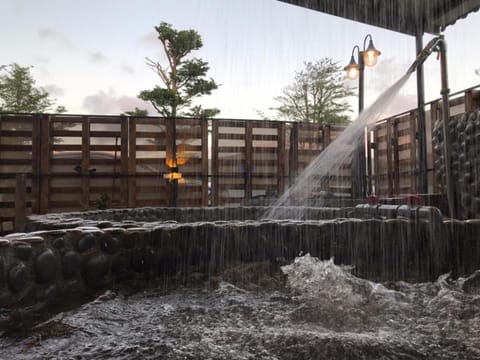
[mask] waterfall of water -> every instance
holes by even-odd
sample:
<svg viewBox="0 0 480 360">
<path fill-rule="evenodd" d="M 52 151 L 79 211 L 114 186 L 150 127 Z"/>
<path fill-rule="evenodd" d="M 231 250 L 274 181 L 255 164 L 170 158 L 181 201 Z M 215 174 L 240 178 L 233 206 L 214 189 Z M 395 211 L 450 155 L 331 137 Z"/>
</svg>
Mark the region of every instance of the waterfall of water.
<svg viewBox="0 0 480 360">
<path fill-rule="evenodd" d="M 342 132 L 340 136 L 318 155 L 300 175 L 293 185 L 273 204 L 265 216 L 265 218 L 272 219 L 280 219 L 285 217 L 284 207 L 296 203 L 303 203 L 308 199 L 312 197 L 312 193 L 318 189 L 325 188 L 327 183 L 334 179 L 335 175 L 340 173 L 342 169 L 346 165 L 350 164 L 354 151 L 359 148 L 364 140 L 364 134 L 365 128 L 379 120 L 387 106 L 392 103 L 395 97 L 403 86 L 410 79 L 411 71 L 401 78 L 383 93 L 379 97 L 369 108 L 364 111 Z M 288 217 L 297 219 L 301 219 L 303 212 L 301 209 L 294 211 L 290 209 L 288 213 Z"/>
</svg>

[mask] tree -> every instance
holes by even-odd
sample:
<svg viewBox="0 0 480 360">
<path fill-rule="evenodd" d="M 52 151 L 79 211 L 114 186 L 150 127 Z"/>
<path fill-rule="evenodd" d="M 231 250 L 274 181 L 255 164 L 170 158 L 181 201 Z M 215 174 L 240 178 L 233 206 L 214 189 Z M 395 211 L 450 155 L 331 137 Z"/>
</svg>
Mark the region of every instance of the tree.
<svg viewBox="0 0 480 360">
<path fill-rule="evenodd" d="M 47 112 L 55 102 L 44 89 L 35 87 L 35 81 L 30 72 L 31 67 L 23 67 L 13 62 L 12 64 L 0 66 L 0 112 L 31 113 L 40 113 Z M 55 110 L 56 114 L 66 112 L 65 106 L 58 106 Z"/>
<path fill-rule="evenodd" d="M 348 97 L 354 95 L 352 89 L 344 85 L 342 81 L 343 76 L 340 65 L 329 58 L 324 58 L 315 62 L 306 62 L 304 70 L 298 72 L 297 71 L 292 84 L 284 88 L 281 95 L 273 98 L 282 104 L 280 106 L 272 109 L 277 111 L 278 115 L 290 120 L 310 122 L 329 123 L 335 123 L 344 124 L 349 122 L 349 116 L 345 113 L 351 110 L 350 105 L 344 100 Z"/>
<path fill-rule="evenodd" d="M 148 115 L 148 111 L 145 109 L 140 109 L 137 107 L 135 107 L 135 109 L 131 111 L 126 111 L 126 112 L 121 114 L 121 115 L 128 116 L 143 117 L 147 117 Z"/>
<path fill-rule="evenodd" d="M 160 114 L 166 117 L 174 117 L 182 115 L 191 115 L 200 114 L 212 116 L 218 113 L 219 109 L 202 109 L 197 106 L 192 108 L 188 111 L 193 99 L 203 95 L 210 95 L 218 86 L 213 79 L 207 79 L 206 75 L 209 69 L 207 62 L 197 58 L 185 59 L 192 51 L 200 49 L 203 45 L 200 35 L 194 30 L 174 30 L 170 24 L 163 22 L 155 28 L 168 62 L 166 66 L 147 58 L 147 65 L 153 69 L 159 76 L 164 86 L 156 86 L 151 90 L 141 91 L 138 97 L 145 101 L 149 101 Z"/>
</svg>

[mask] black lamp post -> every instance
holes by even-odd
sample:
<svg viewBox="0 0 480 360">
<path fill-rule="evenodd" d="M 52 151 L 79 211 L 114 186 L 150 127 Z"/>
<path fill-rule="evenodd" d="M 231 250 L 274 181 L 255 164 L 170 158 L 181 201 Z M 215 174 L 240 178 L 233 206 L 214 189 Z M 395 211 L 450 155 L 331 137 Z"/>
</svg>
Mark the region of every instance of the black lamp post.
<svg viewBox="0 0 480 360">
<path fill-rule="evenodd" d="M 359 80 L 359 104 L 358 106 L 359 114 L 364 110 L 364 72 L 365 66 L 372 67 L 376 65 L 379 55 L 382 53 L 374 47 L 371 34 L 367 34 L 363 42 L 363 50 L 357 45 L 354 46 L 349 64 L 344 68 L 347 78 L 354 81 L 358 76 Z M 354 196 L 365 196 L 366 190 L 365 156 L 364 147 L 362 146 L 359 151 L 358 158 L 358 164 L 359 182 L 357 185 Z M 372 182 L 370 178 L 368 185 L 368 193 L 372 194 Z M 358 64 L 355 60 L 354 54 L 356 49 L 358 53 Z M 368 171 L 371 175 L 371 163 L 369 160 L 368 165 Z M 369 39 L 368 48 L 367 45 L 367 39 Z"/>
<path fill-rule="evenodd" d="M 359 80 L 359 113 L 363 112 L 364 104 L 364 70 L 365 66 L 372 67 L 376 65 L 379 55 L 382 53 L 374 47 L 372 37 L 370 34 L 367 34 L 364 40 L 363 45 L 363 51 L 357 44 L 353 48 L 350 62 L 344 69 L 346 72 L 347 78 L 351 80 L 355 80 L 358 76 Z M 358 52 L 358 64 L 355 60 L 354 54 L 356 49 Z M 366 47 L 366 43 L 367 39 L 371 39 L 369 41 L 368 47 Z"/>
</svg>

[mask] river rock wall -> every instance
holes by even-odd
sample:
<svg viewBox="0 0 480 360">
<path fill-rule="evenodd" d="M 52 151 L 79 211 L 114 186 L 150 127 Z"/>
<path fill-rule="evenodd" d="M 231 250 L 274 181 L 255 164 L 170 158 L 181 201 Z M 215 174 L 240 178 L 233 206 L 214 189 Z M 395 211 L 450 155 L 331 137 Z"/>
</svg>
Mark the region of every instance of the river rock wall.
<svg viewBox="0 0 480 360">
<path fill-rule="evenodd" d="M 273 271 L 301 254 L 309 253 L 322 259 L 334 258 L 337 264 L 353 265 L 355 275 L 382 281 L 395 280 L 420 281 L 431 280 L 444 273 L 451 271 L 455 276 L 466 275 L 480 268 L 480 220 L 444 220 L 438 210 L 430 208 L 375 205 L 345 210 L 310 209 L 306 214 L 312 219 L 299 220 L 260 220 L 248 219 L 263 213 L 263 209 L 203 209 L 206 221 L 180 222 L 173 219 L 191 219 L 195 212 L 191 209 L 146 209 L 101 211 L 70 214 L 53 214 L 31 217 L 27 226 L 32 232 L 11 234 L 0 239 L 0 307 L 26 306 L 55 299 L 79 296 L 126 281 L 138 278 L 147 279 L 169 278 L 182 285 L 194 279 L 215 276 L 231 266 L 255 262 L 269 262 Z M 164 216 L 162 220 L 150 221 L 155 214 Z M 244 219 L 236 221 L 241 212 Z M 333 217 L 343 212 L 344 217 Z M 326 219 L 317 219 L 322 214 Z"/>
<path fill-rule="evenodd" d="M 456 201 L 457 215 L 460 219 L 480 218 L 480 109 L 450 118 L 448 125 L 449 134 L 451 142 L 451 167 Z M 446 189 L 445 161 L 443 153 L 444 140 L 443 131 L 443 121 L 439 120 L 435 125 L 433 132 L 432 144 L 436 159 L 434 165 L 436 177 L 440 187 L 446 194 Z"/>
</svg>

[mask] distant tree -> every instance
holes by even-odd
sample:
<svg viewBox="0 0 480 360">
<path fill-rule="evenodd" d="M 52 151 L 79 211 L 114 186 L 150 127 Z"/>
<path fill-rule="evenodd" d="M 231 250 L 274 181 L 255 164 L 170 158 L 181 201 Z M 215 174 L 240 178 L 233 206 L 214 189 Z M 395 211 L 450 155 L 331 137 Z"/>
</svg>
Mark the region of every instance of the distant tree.
<svg viewBox="0 0 480 360">
<path fill-rule="evenodd" d="M 143 100 L 150 102 L 161 115 L 167 117 L 174 117 L 184 115 L 200 114 L 212 116 L 218 113 L 219 109 L 202 109 L 198 107 L 194 107 L 188 110 L 191 105 L 193 99 L 203 95 L 210 95 L 218 86 L 213 79 L 207 79 L 206 75 L 209 69 L 208 63 L 198 58 L 185 59 L 192 51 L 200 49 L 203 45 L 200 35 L 194 30 L 174 30 L 170 24 L 163 22 L 155 28 L 168 62 L 165 66 L 157 62 L 147 58 L 147 65 L 157 73 L 164 85 L 156 86 L 151 90 L 141 91 L 138 97 Z"/>
<path fill-rule="evenodd" d="M 67 109 L 62 105 L 60 105 L 55 108 L 54 113 L 59 114 L 66 113 L 67 111 Z"/>
<path fill-rule="evenodd" d="M 48 92 L 35 86 L 35 81 L 30 72 L 31 67 L 23 67 L 14 63 L 0 66 L 0 112 L 37 113 L 48 112 L 56 100 L 51 98 Z M 58 106 L 54 112 L 61 113 L 66 112 L 65 106 Z"/>
<path fill-rule="evenodd" d="M 122 113 L 122 115 L 129 116 L 144 117 L 148 116 L 148 111 L 145 109 L 139 109 L 138 107 L 134 107 L 136 108 L 132 111 L 128 111 L 124 113 Z"/>
<path fill-rule="evenodd" d="M 282 104 L 278 107 L 270 108 L 276 110 L 279 116 L 290 120 L 310 122 L 344 124 L 349 122 L 349 116 L 345 113 L 351 110 L 350 105 L 345 101 L 347 97 L 354 95 L 353 90 L 343 84 L 343 74 L 339 65 L 330 58 L 324 58 L 315 62 L 305 62 L 305 69 L 296 73 L 292 84 L 283 89 L 282 95 L 273 98 Z"/>
</svg>

